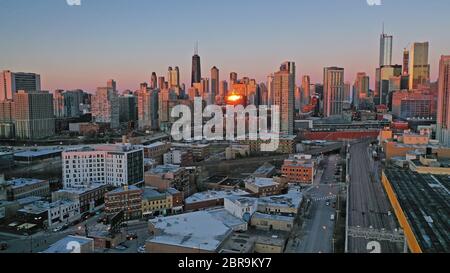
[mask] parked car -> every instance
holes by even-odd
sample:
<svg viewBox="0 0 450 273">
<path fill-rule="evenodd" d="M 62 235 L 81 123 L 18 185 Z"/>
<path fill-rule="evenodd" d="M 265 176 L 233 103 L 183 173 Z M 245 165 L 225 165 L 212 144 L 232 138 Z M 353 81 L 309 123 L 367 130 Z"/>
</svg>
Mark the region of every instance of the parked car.
<svg viewBox="0 0 450 273">
<path fill-rule="evenodd" d="M 60 226 L 61 227 L 57 227 L 53 229 L 53 232 L 57 232 L 62 231 L 62 227 Z"/>
<path fill-rule="evenodd" d="M 0 250 L 2 251 L 8 249 L 9 245 L 5 242 L 1 242 L 0 245 Z"/>
<path fill-rule="evenodd" d="M 127 235 L 127 240 L 131 241 L 137 239 L 138 238 L 137 234 L 133 233 Z"/>
<path fill-rule="evenodd" d="M 99 218 L 97 221 L 97 223 L 106 223 L 108 219 L 107 219 L 106 215 L 105 217 Z"/>
<path fill-rule="evenodd" d="M 144 244 L 143 246 L 140 246 L 137 251 L 139 252 L 137 253 L 146 253 L 146 249 Z"/>
</svg>

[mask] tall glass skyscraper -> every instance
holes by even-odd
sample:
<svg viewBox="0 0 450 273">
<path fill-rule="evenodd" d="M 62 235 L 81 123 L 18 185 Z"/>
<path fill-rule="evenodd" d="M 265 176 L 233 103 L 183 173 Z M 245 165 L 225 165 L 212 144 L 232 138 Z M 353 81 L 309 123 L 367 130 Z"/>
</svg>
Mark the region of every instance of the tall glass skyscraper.
<svg viewBox="0 0 450 273">
<path fill-rule="evenodd" d="M 214 104 L 216 96 L 219 94 L 219 87 L 220 81 L 219 74 L 219 70 L 215 65 L 211 70 L 211 99 Z"/>
<path fill-rule="evenodd" d="M 294 131 L 294 121 L 295 99 L 295 72 L 296 70 L 294 62 L 286 62 L 281 65 L 280 70 L 274 74 L 273 83 L 273 104 L 280 107 L 281 120 L 280 121 L 280 133 L 287 135 L 292 135 Z"/>
<path fill-rule="evenodd" d="M 342 114 L 344 97 L 344 69 L 337 67 L 328 67 L 324 69 L 324 83 L 323 81 L 324 88 L 324 116 L 328 117 Z"/>
<path fill-rule="evenodd" d="M 191 87 L 195 86 L 194 85 L 194 83 L 200 83 L 201 79 L 201 62 L 200 57 L 198 54 L 198 47 L 196 47 L 194 57 L 193 55 L 192 62 L 192 72 Z"/>
<path fill-rule="evenodd" d="M 441 56 L 439 68 L 438 106 L 437 123 L 437 138 L 442 144 L 446 146 L 450 146 L 450 56 Z"/>
<path fill-rule="evenodd" d="M 429 83 L 430 79 L 429 51 L 429 45 L 428 41 L 423 43 L 413 43 L 410 53 L 409 71 L 410 75 L 409 80 L 409 89 L 414 90 L 412 89 L 416 89 L 421 85 L 425 85 Z"/>
<path fill-rule="evenodd" d="M 392 65 L 392 54 L 393 40 L 393 36 L 389 35 L 385 35 L 384 30 L 380 37 L 380 67 L 390 65 Z"/>
</svg>

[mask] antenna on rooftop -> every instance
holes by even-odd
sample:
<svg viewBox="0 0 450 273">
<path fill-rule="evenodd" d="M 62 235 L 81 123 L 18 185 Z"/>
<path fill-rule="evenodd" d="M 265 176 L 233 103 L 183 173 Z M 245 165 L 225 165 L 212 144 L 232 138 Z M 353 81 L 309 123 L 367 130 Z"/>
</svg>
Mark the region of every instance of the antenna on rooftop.
<svg viewBox="0 0 450 273">
<path fill-rule="evenodd" d="M 198 47 L 198 43 L 200 42 L 196 41 L 194 51 L 196 56 L 197 54 L 198 56 L 198 50 L 199 52 Z"/>
</svg>

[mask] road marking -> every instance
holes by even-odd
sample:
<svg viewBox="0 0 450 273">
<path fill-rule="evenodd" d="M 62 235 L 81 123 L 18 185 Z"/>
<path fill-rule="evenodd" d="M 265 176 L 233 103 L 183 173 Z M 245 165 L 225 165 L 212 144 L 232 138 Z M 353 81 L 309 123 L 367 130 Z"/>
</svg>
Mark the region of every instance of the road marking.
<svg viewBox="0 0 450 273">
<path fill-rule="evenodd" d="M 318 202 L 318 201 L 331 200 L 335 199 L 338 197 L 335 195 L 330 195 L 332 196 L 320 197 L 312 198 L 313 201 Z"/>
</svg>

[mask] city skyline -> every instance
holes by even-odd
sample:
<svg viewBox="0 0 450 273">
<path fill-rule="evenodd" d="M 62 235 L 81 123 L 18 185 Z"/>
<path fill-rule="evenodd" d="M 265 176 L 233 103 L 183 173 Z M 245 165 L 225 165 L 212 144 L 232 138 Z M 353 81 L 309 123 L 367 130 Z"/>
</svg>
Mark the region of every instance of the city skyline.
<svg viewBox="0 0 450 273">
<path fill-rule="evenodd" d="M 384 22 L 386 35 L 393 35 L 393 64 L 402 64 L 402 50 L 415 42 L 430 42 L 431 81 L 437 80 L 440 55 L 447 54 L 445 46 L 449 42 L 439 34 L 444 32 L 447 19 L 443 17 L 450 4 L 446 1 L 434 1 L 431 5 L 422 1 L 384 1 L 382 6 L 368 6 L 366 1 L 284 1 L 280 3 L 248 1 L 239 5 L 238 13 L 233 2 L 208 4 L 200 1 L 176 2 L 170 4 L 160 1 L 149 3 L 138 1 L 124 8 L 125 1 L 83 1 L 81 6 L 73 7 L 62 1 L 41 1 L 37 3 L 4 0 L 0 2 L 0 22 L 3 26 L 0 33 L 4 37 L 9 37 L 8 41 L 0 45 L 0 50 L 5 53 L 0 70 L 29 71 L 42 75 L 42 89 L 47 90 L 80 88 L 92 93 L 106 80 L 112 78 L 118 82 L 118 90 L 137 90 L 141 82 L 149 82 L 153 71 L 159 76 L 166 76 L 168 66 L 179 66 L 181 82 L 190 85 L 191 63 L 195 42 L 199 40 L 199 54 L 202 59 L 203 77 L 210 77 L 206 73 L 215 65 L 224 76 L 235 70 L 240 77 L 245 76 L 264 82 L 269 74 L 274 72 L 282 61 L 294 61 L 298 65 L 296 79 L 309 74 L 313 83 L 322 81 L 323 67 L 336 66 L 346 68 L 345 81 L 353 82 L 357 72 L 366 72 L 371 78 L 371 88 L 374 88 L 374 76 L 379 57 L 378 39 Z M 407 21 L 408 13 L 423 11 L 424 20 L 416 24 Z M 169 9 L 174 14 L 164 21 L 164 16 L 157 11 Z M 144 19 L 138 13 L 145 9 L 153 10 L 152 15 Z M 326 2 L 330 10 L 343 11 L 338 15 L 324 10 L 322 5 Z M 281 16 L 290 17 L 291 23 L 286 25 L 278 20 Z M 202 20 L 191 20 L 194 13 L 202 14 Z M 318 12 L 326 14 L 326 19 L 319 19 Z M 326 29 L 329 23 L 333 23 L 333 31 Z M 213 18 L 219 27 L 214 28 L 214 23 L 209 24 Z M 100 22 L 98 14 L 106 14 Z M 53 14 L 46 19 L 41 16 L 47 14 Z M 431 25 L 435 31 L 428 32 Z M 426 10 L 433 10 L 432 16 Z"/>
</svg>

